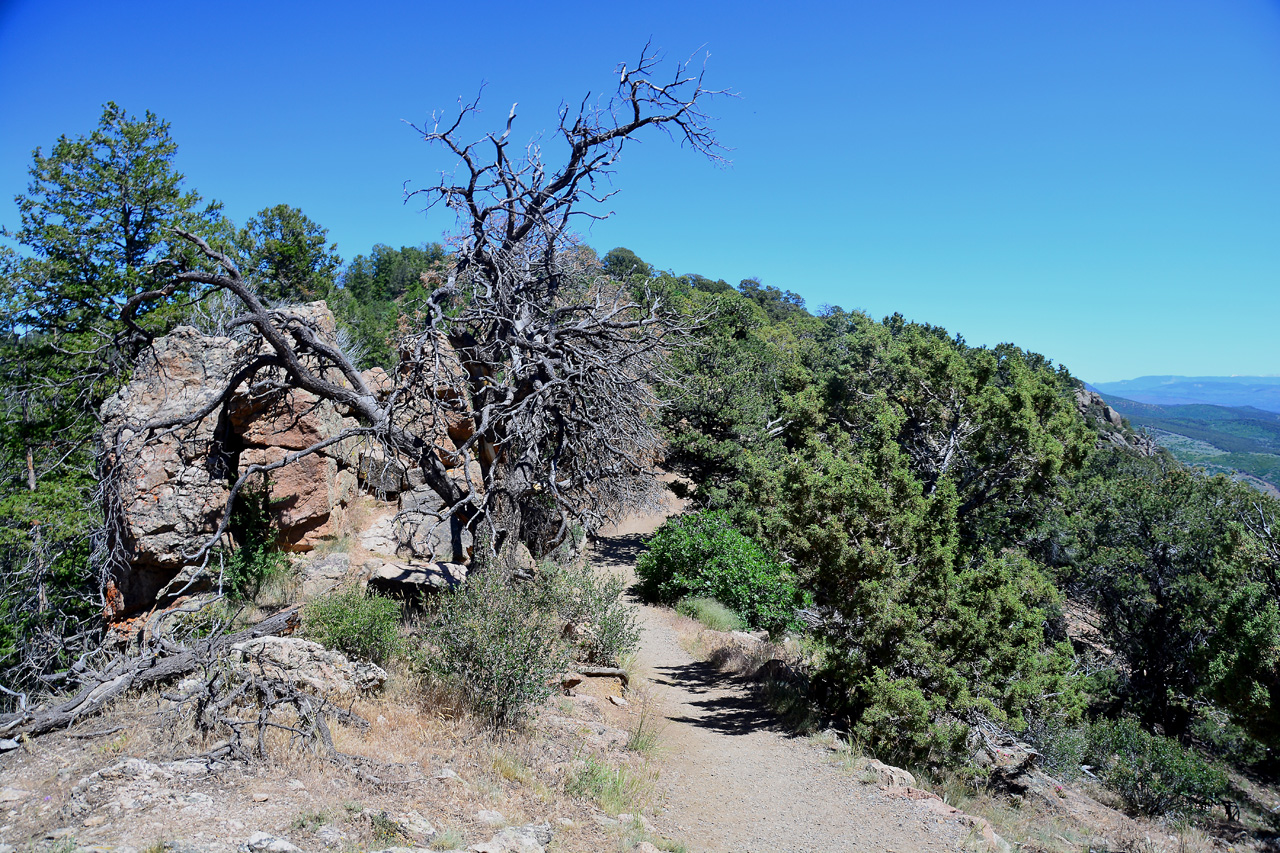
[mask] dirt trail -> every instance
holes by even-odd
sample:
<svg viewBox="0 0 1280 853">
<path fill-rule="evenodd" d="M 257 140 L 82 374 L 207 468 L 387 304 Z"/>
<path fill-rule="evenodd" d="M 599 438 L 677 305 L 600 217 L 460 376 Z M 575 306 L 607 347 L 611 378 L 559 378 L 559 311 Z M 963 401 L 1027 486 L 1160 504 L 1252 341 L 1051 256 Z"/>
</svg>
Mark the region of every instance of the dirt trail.
<svg viewBox="0 0 1280 853">
<path fill-rule="evenodd" d="M 834 765 L 823 748 L 782 732 L 766 709 L 753 699 L 750 689 L 691 656 L 679 643 L 670 611 L 642 605 L 643 634 L 638 666 L 650 681 L 666 720 L 661 735 L 663 772 L 659 784 L 667 806 L 656 827 L 665 834 L 685 840 L 701 853 L 749 853 L 865 851 L 906 853 L 961 850 L 970 830 L 929 811 L 918 802 L 890 797 Z M 641 548 L 641 534 L 661 521 L 657 516 L 610 532 L 618 535 L 597 540 L 595 563 L 614 571 L 631 572 Z"/>
</svg>

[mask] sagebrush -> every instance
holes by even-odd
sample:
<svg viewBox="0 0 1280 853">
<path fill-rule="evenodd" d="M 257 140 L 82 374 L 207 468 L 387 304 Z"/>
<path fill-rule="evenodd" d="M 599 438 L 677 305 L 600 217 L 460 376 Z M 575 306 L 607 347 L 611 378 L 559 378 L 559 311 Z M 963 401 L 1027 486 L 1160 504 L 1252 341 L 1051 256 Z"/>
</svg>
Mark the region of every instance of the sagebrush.
<svg viewBox="0 0 1280 853">
<path fill-rule="evenodd" d="M 418 665 L 429 677 L 456 690 L 476 713 L 498 727 L 515 726 L 525 720 L 535 705 L 551 695 L 553 679 L 567 668 L 570 656 L 561 634 L 561 622 L 554 612 L 540 605 L 538 591 L 528 582 L 512 584 L 496 570 L 472 575 L 465 584 L 435 597 L 428 603 L 428 613 L 420 632 L 422 647 Z"/>
<path fill-rule="evenodd" d="M 627 584 L 621 576 L 600 574 L 585 562 L 549 563 L 541 564 L 535 585 L 540 605 L 556 614 L 575 642 L 570 654 L 579 662 L 596 665 L 615 666 L 627 655 L 633 653 L 639 646 L 640 630 L 634 609 L 621 599 Z"/>
</svg>

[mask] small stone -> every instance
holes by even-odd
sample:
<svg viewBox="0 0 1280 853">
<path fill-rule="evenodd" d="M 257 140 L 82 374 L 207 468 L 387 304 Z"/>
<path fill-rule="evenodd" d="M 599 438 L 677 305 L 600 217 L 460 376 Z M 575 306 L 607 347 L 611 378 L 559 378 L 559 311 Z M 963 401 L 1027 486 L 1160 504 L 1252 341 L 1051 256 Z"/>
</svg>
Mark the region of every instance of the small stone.
<svg viewBox="0 0 1280 853">
<path fill-rule="evenodd" d="M 571 828 L 575 826 L 574 820 L 564 817 L 558 817 L 555 821 L 557 825 L 567 828 Z"/>
<path fill-rule="evenodd" d="M 542 822 L 541 823 L 529 824 L 515 828 L 515 832 L 531 837 L 541 845 L 549 844 L 553 835 L 553 831 L 549 822 Z"/>
<path fill-rule="evenodd" d="M 267 802 L 270 798 L 268 794 L 264 793 L 255 793 L 252 797 L 253 801 L 258 803 Z"/>
<path fill-rule="evenodd" d="M 0 738 L 0 753 L 17 749 L 20 744 L 16 739 L 12 739 Z"/>
<path fill-rule="evenodd" d="M 306 790 L 305 784 L 300 781 L 295 779 L 292 779 L 287 782 L 288 787 L 294 790 Z"/>
<path fill-rule="evenodd" d="M 165 853 L 206 853 L 204 849 L 197 845 L 182 841 L 164 841 L 163 846 Z M 123 853 L 123 849 L 118 849 L 113 853 Z M 76 852 L 81 853 L 81 851 Z"/>
<path fill-rule="evenodd" d="M 24 801 L 33 795 L 29 792 L 10 787 L 0 788 L 0 803 L 6 804 Z"/>
<path fill-rule="evenodd" d="M 436 830 L 428 820 L 416 810 L 393 815 L 396 821 L 413 838 L 419 841 L 429 840 L 437 834 Z"/>
<path fill-rule="evenodd" d="M 488 842 L 472 846 L 470 850 L 474 853 L 544 853 L 544 848 L 536 839 L 521 830 L 513 829 L 506 829 L 491 838 Z"/>
<path fill-rule="evenodd" d="M 457 780 L 461 778 L 454 770 L 446 767 L 438 771 L 433 778 L 440 781 Z"/>
<path fill-rule="evenodd" d="M 569 693 L 572 689 L 582 683 L 584 676 L 573 671 L 562 676 L 561 682 L 561 686 L 565 693 Z"/>
<path fill-rule="evenodd" d="M 166 766 L 169 770 L 184 776 L 201 776 L 210 774 L 214 769 L 212 765 L 205 762 L 194 760 L 182 760 L 168 763 Z"/>
<path fill-rule="evenodd" d="M 300 849 L 291 843 L 284 839 L 276 837 L 264 832 L 259 831 L 251 834 L 249 838 L 239 849 L 243 853 L 301 853 Z"/>
<path fill-rule="evenodd" d="M 633 853 L 661 853 L 660 849 L 648 841 L 641 841 L 632 848 Z"/>
<path fill-rule="evenodd" d="M 493 826 L 505 824 L 506 820 L 502 814 L 493 810 L 481 810 L 475 814 L 476 819 L 483 823 Z"/>
<path fill-rule="evenodd" d="M 326 848 L 336 848 L 344 846 L 348 838 L 344 832 L 333 826 L 329 825 L 325 825 L 318 828 L 315 833 L 316 836 Z"/>
<path fill-rule="evenodd" d="M 863 766 L 864 773 L 882 787 L 889 788 L 910 788 L 916 786 L 916 781 L 913 775 L 906 770 L 885 764 L 876 759 L 868 759 Z"/>
<path fill-rule="evenodd" d="M 626 699 L 619 696 L 609 695 L 609 700 L 614 706 L 624 707 L 629 704 Z"/>
</svg>

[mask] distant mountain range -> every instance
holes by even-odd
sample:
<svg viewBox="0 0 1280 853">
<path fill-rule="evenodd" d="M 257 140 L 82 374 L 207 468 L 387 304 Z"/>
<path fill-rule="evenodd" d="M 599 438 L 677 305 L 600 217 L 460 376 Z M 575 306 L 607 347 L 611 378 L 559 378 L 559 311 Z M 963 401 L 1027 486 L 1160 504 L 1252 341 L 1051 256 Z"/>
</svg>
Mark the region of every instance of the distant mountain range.
<svg viewBox="0 0 1280 853">
<path fill-rule="evenodd" d="M 1202 403 L 1162 404 L 1133 400 L 1107 393 L 1105 389 L 1130 383 L 1106 383 L 1096 387 L 1106 402 L 1135 428 L 1147 430 L 1180 461 L 1249 482 L 1261 490 L 1280 496 L 1280 411 L 1267 411 L 1259 406 L 1254 396 L 1254 405 L 1227 406 Z M 1181 389 L 1213 387 L 1218 378 L 1144 377 L 1133 384 L 1164 379 L 1179 380 L 1186 385 L 1171 382 L 1163 386 Z M 1267 389 L 1280 401 L 1280 378 L 1251 377 L 1252 387 Z"/>
<path fill-rule="evenodd" d="M 1185 377 L 1181 376 L 1146 376 L 1135 379 L 1095 384 L 1090 387 L 1104 395 L 1110 395 L 1135 402 L 1166 406 L 1201 404 L 1229 407 L 1250 407 L 1280 414 L 1280 376 Z"/>
</svg>

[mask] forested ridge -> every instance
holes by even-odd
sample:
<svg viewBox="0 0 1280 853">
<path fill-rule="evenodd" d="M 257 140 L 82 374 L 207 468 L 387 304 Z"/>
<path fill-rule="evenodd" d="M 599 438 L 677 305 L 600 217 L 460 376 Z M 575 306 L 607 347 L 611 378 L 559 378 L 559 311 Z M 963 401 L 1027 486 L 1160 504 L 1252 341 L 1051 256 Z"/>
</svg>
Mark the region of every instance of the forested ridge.
<svg viewBox="0 0 1280 853">
<path fill-rule="evenodd" d="M 1103 426 L 1077 402 L 1083 384 L 1064 367 L 1012 344 L 978 348 L 939 326 L 831 307 L 811 312 L 797 293 L 751 279 L 739 283 L 663 271 L 622 247 L 599 256 L 574 238 L 537 177 L 531 179 L 529 232 L 546 238 L 517 259 L 528 268 L 548 263 L 541 303 L 553 307 L 539 354 L 571 303 L 611 346 L 565 360 L 485 405 L 521 404 L 494 429 L 492 447 L 517 447 L 517 418 L 546 399 L 541 436 L 491 482 L 524 488 L 457 511 L 478 537 L 501 564 L 506 536 L 543 556 L 598 520 L 574 509 L 591 495 L 626 502 L 602 484 L 653 473 L 623 459 L 646 456 L 641 427 L 659 431 L 661 465 L 677 474 L 696 511 L 658 531 L 648 569 L 656 579 L 664 555 L 719 542 L 724 577 L 655 581 L 650 592 L 673 599 L 702 584 L 756 627 L 804 638 L 808 702 L 871 754 L 917 766 L 964 766 L 978 737 L 1009 733 L 1036 746 L 1047 765 L 1067 775 L 1088 764 L 1122 793 L 1141 760 L 1171 791 L 1165 800 L 1124 793 L 1135 809 L 1202 810 L 1232 796 L 1224 769 L 1275 777 L 1280 725 L 1280 503 L 1239 484 L 1103 439 Z M 409 359 L 406 342 L 436 321 L 463 350 L 509 353 L 509 329 L 542 321 L 524 304 L 481 350 L 483 325 L 505 308 L 457 285 L 460 268 L 482 282 L 525 236 L 503 219 L 506 243 L 484 256 L 486 231 L 463 245 L 378 246 L 344 261 L 323 226 L 287 204 L 269 205 L 241 226 L 184 183 L 169 126 L 152 114 L 136 118 L 112 103 L 97 129 L 37 151 L 0 259 L 0 475 L 0 708 L 9 711 L 73 687 L 104 638 L 103 597 L 112 545 L 104 515 L 102 405 L 125 382 L 146 346 L 181 324 L 221 331 L 270 325 L 277 306 L 324 299 L 337 317 L 343 360 L 396 373 Z M 590 401 L 560 402 L 536 395 L 608 354 L 646 365 L 626 377 L 654 400 L 613 400 L 635 416 L 574 432 Z M 474 387 L 496 388 L 524 369 L 515 357 Z M 581 449 L 588 440 L 619 447 L 617 459 L 591 456 Z M 586 147 L 609 143 L 569 123 L 566 134 Z M 246 314 L 228 297 L 238 286 L 259 301 Z M 553 507 L 548 494 L 569 480 L 564 499 Z M 464 335 L 445 323 L 473 322 Z"/>
</svg>

